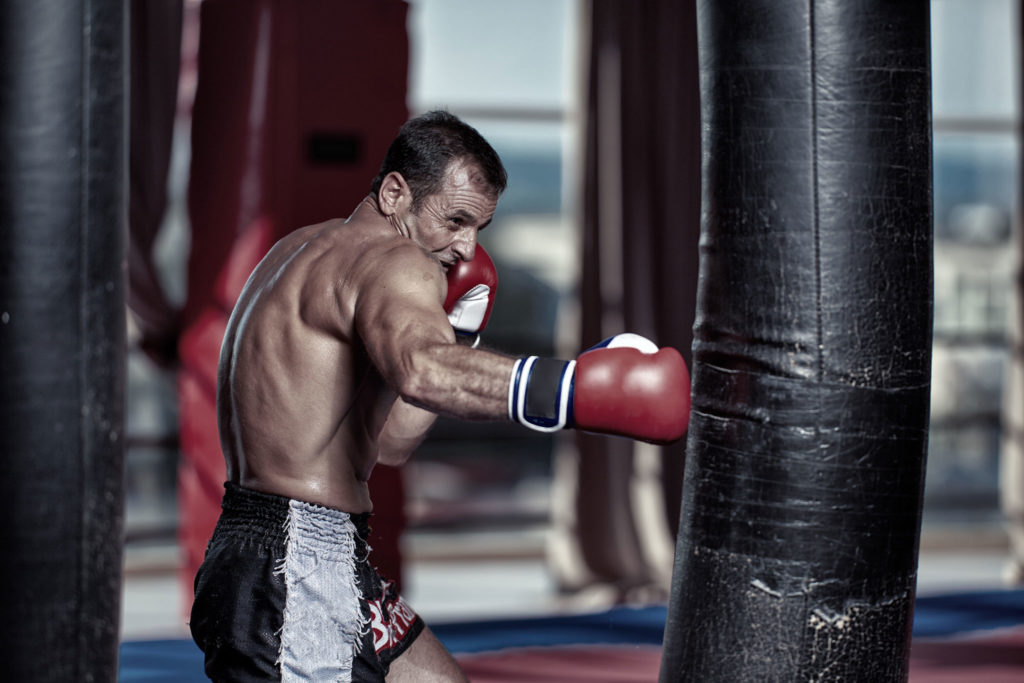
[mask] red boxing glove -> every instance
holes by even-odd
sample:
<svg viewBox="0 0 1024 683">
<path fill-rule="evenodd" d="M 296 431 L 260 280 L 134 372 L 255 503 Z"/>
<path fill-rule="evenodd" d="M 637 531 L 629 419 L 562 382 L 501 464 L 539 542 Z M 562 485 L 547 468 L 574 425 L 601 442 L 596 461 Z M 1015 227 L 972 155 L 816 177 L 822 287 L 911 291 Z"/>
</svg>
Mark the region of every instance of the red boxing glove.
<svg viewBox="0 0 1024 683">
<path fill-rule="evenodd" d="M 477 244 L 473 260 L 468 262 L 460 260 L 449 269 L 447 274 L 448 290 L 444 305 L 449 321 L 457 334 L 478 336 L 488 322 L 493 306 L 498 280 L 496 269 L 492 260 L 482 246 Z"/>
<path fill-rule="evenodd" d="M 634 334 L 623 334 L 608 339 L 569 362 L 533 357 L 520 359 L 515 366 L 510 383 L 509 412 L 511 419 L 539 431 L 550 431 L 570 427 L 592 432 L 618 435 L 658 444 L 674 442 L 684 435 L 688 426 L 690 407 L 690 382 L 688 370 L 680 354 L 673 348 L 658 349 L 653 342 Z"/>
<path fill-rule="evenodd" d="M 575 368 L 573 414 L 576 428 L 593 432 L 625 435 L 655 443 L 667 443 L 680 439 L 687 430 L 690 410 L 690 378 L 685 362 L 677 350 L 670 347 L 659 349 L 651 342 L 640 336 L 631 334 L 617 336 L 579 356 Z"/>
</svg>

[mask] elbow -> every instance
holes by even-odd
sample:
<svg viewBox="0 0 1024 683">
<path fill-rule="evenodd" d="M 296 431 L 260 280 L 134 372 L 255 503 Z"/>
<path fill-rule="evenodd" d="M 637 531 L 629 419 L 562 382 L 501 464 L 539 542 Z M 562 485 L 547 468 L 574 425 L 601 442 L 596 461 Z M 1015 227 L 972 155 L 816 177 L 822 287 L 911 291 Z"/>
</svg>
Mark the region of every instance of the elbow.
<svg viewBox="0 0 1024 683">
<path fill-rule="evenodd" d="M 438 401 L 438 391 L 442 384 L 441 377 L 437 364 L 433 362 L 428 353 L 424 352 L 419 354 L 407 364 L 406 370 L 400 378 L 395 389 L 402 400 L 415 406 L 432 410 L 439 408 Z"/>
<path fill-rule="evenodd" d="M 429 408 L 430 404 L 431 392 L 429 388 L 429 383 L 422 379 L 422 377 L 415 375 L 411 375 L 403 378 L 396 390 L 400 399 L 406 402 L 419 407 Z"/>
</svg>

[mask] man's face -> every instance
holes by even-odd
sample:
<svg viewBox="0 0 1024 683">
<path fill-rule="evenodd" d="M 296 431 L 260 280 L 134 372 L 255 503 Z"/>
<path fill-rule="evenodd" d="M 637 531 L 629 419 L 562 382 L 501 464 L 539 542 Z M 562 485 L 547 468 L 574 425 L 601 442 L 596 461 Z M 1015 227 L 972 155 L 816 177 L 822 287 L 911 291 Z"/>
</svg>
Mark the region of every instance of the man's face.
<svg viewBox="0 0 1024 683">
<path fill-rule="evenodd" d="M 465 161 L 455 161 L 446 169 L 440 191 L 426 197 L 416 212 L 410 211 L 407 222 L 412 239 L 437 259 L 446 270 L 460 260 L 471 261 L 474 255 L 478 232 L 491 222 L 498 200 L 485 191 L 485 184 L 473 178 L 477 175 L 473 164 Z"/>
</svg>

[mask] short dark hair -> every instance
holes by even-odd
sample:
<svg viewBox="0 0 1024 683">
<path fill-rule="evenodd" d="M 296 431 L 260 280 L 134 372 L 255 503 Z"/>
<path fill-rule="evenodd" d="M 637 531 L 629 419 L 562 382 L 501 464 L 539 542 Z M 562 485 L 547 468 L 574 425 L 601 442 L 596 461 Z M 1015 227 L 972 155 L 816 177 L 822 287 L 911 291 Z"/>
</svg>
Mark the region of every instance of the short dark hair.
<svg viewBox="0 0 1024 683">
<path fill-rule="evenodd" d="M 439 191 L 446 170 L 453 161 L 469 159 L 479 167 L 485 183 L 495 197 L 500 196 L 507 186 L 507 173 L 496 151 L 475 129 L 447 111 L 435 110 L 411 119 L 402 126 L 398 135 L 389 147 L 378 174 L 371 184 L 371 193 L 377 197 L 384 178 L 391 172 L 399 172 L 410 187 L 414 209 L 419 207 L 423 199 Z"/>
</svg>

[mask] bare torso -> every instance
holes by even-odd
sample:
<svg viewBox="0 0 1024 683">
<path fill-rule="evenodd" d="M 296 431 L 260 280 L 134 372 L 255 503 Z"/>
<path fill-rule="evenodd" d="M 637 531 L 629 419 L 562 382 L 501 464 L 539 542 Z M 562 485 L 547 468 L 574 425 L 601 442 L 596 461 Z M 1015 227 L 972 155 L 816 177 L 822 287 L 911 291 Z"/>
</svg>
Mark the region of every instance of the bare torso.
<svg viewBox="0 0 1024 683">
<path fill-rule="evenodd" d="M 376 438 L 396 394 L 389 390 L 370 361 L 354 328 L 352 308 L 355 296 L 352 274 L 358 273 L 362 261 L 371 260 L 399 238 L 377 222 L 333 220 L 296 231 L 279 242 L 253 272 L 240 297 L 227 328 L 219 364 L 218 420 L 229 480 L 243 486 L 357 513 L 372 509 L 366 482 L 377 459 Z"/>
<path fill-rule="evenodd" d="M 254 270 L 241 294 L 226 328 L 218 370 L 218 424 L 229 480 L 246 487 L 355 513 L 372 510 L 367 483 L 376 462 L 399 466 L 412 454 L 439 413 L 465 419 L 507 419 L 508 382 L 515 359 L 458 345 L 442 305 L 447 291 L 445 269 L 460 260 L 471 260 L 478 230 L 493 217 L 496 198 L 479 191 L 467 164 L 452 163 L 440 191 L 427 197 L 421 209 L 413 213 L 408 189 L 398 174 L 390 173 L 379 196 L 366 198 L 347 221 L 334 220 L 301 229 L 280 240 Z"/>
</svg>

